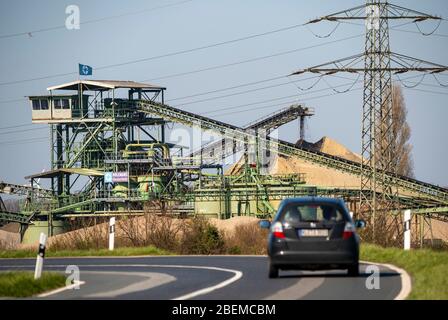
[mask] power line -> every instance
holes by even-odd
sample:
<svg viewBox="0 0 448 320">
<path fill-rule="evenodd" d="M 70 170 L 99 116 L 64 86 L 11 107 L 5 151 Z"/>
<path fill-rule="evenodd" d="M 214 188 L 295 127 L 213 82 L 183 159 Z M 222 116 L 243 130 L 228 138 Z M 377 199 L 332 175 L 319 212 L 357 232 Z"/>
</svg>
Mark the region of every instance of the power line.
<svg viewBox="0 0 448 320">
<path fill-rule="evenodd" d="M 48 130 L 48 128 L 46 127 L 42 127 L 38 128 L 34 128 L 28 129 L 17 130 L 5 132 L 0 133 L 0 135 L 4 135 L 9 134 L 25 132 L 40 130 Z"/>
<path fill-rule="evenodd" d="M 314 93 L 322 92 L 330 89 L 332 88 L 322 88 L 324 89 L 312 90 L 314 91 L 309 91 L 305 93 L 290 95 L 279 97 L 274 98 L 266 100 L 259 101 L 252 103 L 243 104 L 229 107 L 225 107 L 219 108 L 216 110 L 211 111 L 203 113 L 201 114 L 204 115 L 215 113 L 224 110 L 231 110 L 241 108 L 241 107 L 255 105 L 263 103 L 276 101 L 286 99 L 292 98 L 296 98 L 300 96 L 307 95 Z M 345 83 L 334 87 L 334 88 L 345 86 L 347 86 L 347 83 Z"/>
<path fill-rule="evenodd" d="M 296 97 L 299 95 L 295 94 L 294 95 L 290 95 L 262 101 L 230 107 L 224 107 L 220 109 L 204 113 L 202 114 L 206 114 L 215 113 L 224 110 L 229 110 L 251 105 L 269 102 L 276 101 L 288 98 Z M 48 131 L 48 128 L 34 128 L 30 129 L 18 130 L 0 133 L 0 135 L 3 134 L 7 134 L 25 132 L 39 130 L 47 129 Z M 301 94 L 303 95 L 307 95 L 313 93 L 321 92 L 327 90 L 329 90 L 329 88 L 325 88 L 319 90 L 311 91 Z M 12 127 L 8 127 L 0 128 L 1 129 L 12 128 L 21 127 L 19 126 L 10 126 Z M 208 100 L 213 100 L 219 98 L 217 97 L 215 98 L 211 98 Z M 313 77 L 309 77 L 311 78 L 301 79 L 304 80 L 315 78 Z M 342 85 L 339 86 L 346 86 L 348 84 L 342 84 Z M 244 94 L 240 92 L 239 94 Z M 26 126 L 28 125 L 24 125 L 22 126 Z M 261 89 L 256 88 L 259 90 Z M 290 83 L 285 83 L 288 84 Z"/>
<path fill-rule="evenodd" d="M 175 105 L 175 107 L 179 106 L 183 106 L 193 104 L 205 102 L 218 99 L 245 94 L 262 90 L 269 89 L 286 85 L 290 85 L 292 83 L 288 82 L 282 82 L 284 83 L 257 88 L 237 92 L 218 96 L 214 97 L 207 98 L 199 100 L 191 101 Z M 172 100 L 168 100 L 166 101 L 170 101 Z"/>
<path fill-rule="evenodd" d="M 7 103 L 16 102 L 28 100 L 25 98 L 17 98 L 19 99 L 4 100 L 0 101 L 0 104 Z"/>
<path fill-rule="evenodd" d="M 236 109 L 240 108 L 244 106 L 248 106 L 256 104 L 260 104 L 272 101 L 285 99 L 286 98 L 297 97 L 297 95 L 290 95 L 292 96 L 277 97 L 277 98 L 241 105 L 229 107 L 226 107 L 209 112 L 202 113 L 202 115 L 219 112 L 219 111 Z M 213 116 L 220 116 L 232 114 L 242 113 L 254 110 L 272 108 L 270 107 L 283 105 L 287 102 L 283 102 L 285 103 L 265 106 L 248 109 L 237 111 L 229 112 L 221 114 L 217 114 Z M 15 140 L 4 142 L 0 142 L 0 145 L 12 143 L 18 143 L 23 141 L 26 143 L 31 140 L 44 139 L 48 140 L 48 137 L 42 137 L 40 138 L 27 139 L 19 140 Z M 309 101 L 338 94 L 341 94 L 338 92 L 334 92 L 329 94 L 313 97 L 307 98 L 300 101 Z M 331 89 L 329 88 L 322 89 L 308 92 L 301 95 L 304 95 L 325 91 Z M 16 132 L 22 132 L 35 130 L 46 129 L 48 128 L 36 128 L 35 129 L 31 129 L 19 131 Z M 355 89 L 350 90 L 352 91 L 359 90 L 360 88 Z M 291 101 L 286 103 L 293 103 L 297 101 Z M 345 86 L 348 84 L 343 84 L 339 86 Z M 14 132 L 7 132 L 10 133 L 16 133 Z"/>
<path fill-rule="evenodd" d="M 323 95 L 308 98 L 304 99 L 301 99 L 300 102 L 305 102 L 309 101 L 323 98 L 341 94 L 346 93 L 349 91 L 336 92 L 336 91 L 331 93 Z M 230 112 L 219 114 L 213 115 L 216 116 L 221 116 L 234 114 L 247 112 L 250 111 L 264 109 L 271 107 L 273 106 L 271 105 L 272 106 L 267 106 L 252 108 L 238 111 Z M 358 87 L 360 88 L 356 88 L 349 90 L 352 91 L 357 91 L 362 89 L 362 87 Z M 293 101 L 289 103 L 293 103 L 297 101 Z M 278 104 L 275 106 L 279 106 Z"/>
<path fill-rule="evenodd" d="M 298 81 L 293 81 L 283 82 L 279 84 L 262 87 L 252 89 L 224 95 L 208 98 L 200 100 L 192 101 L 175 105 L 175 107 L 179 106 L 183 106 L 191 104 L 199 103 L 214 100 L 224 98 L 232 96 L 240 95 L 253 92 L 262 90 L 269 89 L 286 85 L 289 85 L 294 83 L 297 82 L 318 78 L 321 76 L 315 76 L 307 78 L 296 80 Z M 168 100 L 166 101 L 171 101 L 176 100 L 182 98 L 179 98 L 175 99 Z M 203 95 L 201 94 L 196 94 L 199 95 Z"/>
<path fill-rule="evenodd" d="M 143 81 L 152 81 L 170 78 L 192 74 L 207 71 L 233 66 L 242 64 L 271 58 L 306 50 L 324 46 L 344 41 L 349 40 L 363 36 L 363 34 L 359 34 L 357 35 L 338 39 L 314 45 L 276 53 L 249 59 L 226 64 L 219 65 L 200 69 L 179 73 L 163 76 L 161 76 L 154 78 L 142 80 Z"/>
<path fill-rule="evenodd" d="M 236 106 L 219 108 L 219 109 L 203 113 L 201 114 L 204 115 L 213 114 L 220 111 L 225 110 L 239 109 L 240 107 L 255 105 L 264 103 L 269 102 L 281 100 L 288 98 L 296 97 L 304 95 L 326 91 L 331 89 L 335 93 L 321 96 L 318 97 L 323 97 L 330 96 L 336 94 L 345 93 L 349 91 L 355 91 L 360 89 L 352 89 L 356 83 L 364 82 L 358 78 L 355 82 L 346 83 L 335 86 L 332 86 L 326 81 L 328 88 L 324 88 L 317 90 L 309 91 L 309 92 L 297 95 L 290 95 L 276 98 L 267 100 L 259 101 L 253 103 L 238 105 Z M 338 91 L 334 89 L 336 88 L 343 87 L 348 85 L 352 88 L 347 91 Z M 344 76 L 332 75 L 334 77 L 353 81 L 353 79 Z M 419 77 L 415 75 L 413 76 L 407 77 L 401 80 L 408 80 Z M 303 99 L 299 101 L 307 101 L 311 99 L 315 99 L 315 97 Z M 256 107 L 258 108 L 248 109 L 249 110 L 263 109 L 267 107 Z M 429 91 L 427 92 L 434 93 L 439 93 L 441 92 Z M 278 103 L 274 105 L 270 105 L 270 107 L 279 105 Z M 290 102 L 285 102 L 281 104 L 290 103 Z M 218 117 L 218 114 L 213 115 Z M 426 90 L 420 90 L 424 92 Z M 297 102 L 293 101 L 292 103 Z"/>
<path fill-rule="evenodd" d="M 429 90 L 414 88 L 406 88 L 405 86 L 405 89 L 416 91 L 418 91 L 428 93 L 443 95 L 448 95 L 448 92 L 441 92 L 437 91 Z"/>
<path fill-rule="evenodd" d="M 34 142 L 43 141 L 41 142 L 48 141 L 48 137 L 38 137 L 36 138 L 26 139 L 12 140 L 0 142 L 0 146 L 1 145 L 18 144 Z"/>
<path fill-rule="evenodd" d="M 22 125 L 18 125 L 3 127 L 1 127 L 0 130 L 9 129 L 23 127 L 30 126 L 34 124 L 20 124 Z"/>
<path fill-rule="evenodd" d="M 237 109 L 242 107 L 260 104 L 287 99 L 304 95 L 321 92 L 329 90 L 332 90 L 337 93 L 344 93 L 351 90 L 355 84 L 360 82 L 359 77 L 354 81 L 354 79 L 344 76 L 336 75 L 332 75 L 332 77 L 353 81 L 351 82 L 333 86 L 326 81 L 327 88 L 311 91 L 301 94 L 289 95 L 261 101 L 229 107 L 225 107 L 215 110 L 203 113 L 203 115 L 211 114 L 225 110 Z M 284 78 L 284 76 L 277 76 L 279 77 L 274 77 L 257 81 L 246 83 L 236 86 L 213 90 L 208 92 L 200 93 L 190 96 L 194 96 L 233 89 L 250 85 L 257 84 L 277 79 Z M 1 134 L 7 134 L 46 129 L 46 127 L 42 128 L 36 128 L 12 131 L 0 133 Z M 268 87 L 271 88 L 282 85 L 303 81 L 310 80 L 320 77 L 321 76 L 311 76 L 313 77 L 303 78 L 293 82 L 280 84 Z M 22 125 L 18 125 L 5 127 L 1 127 L 0 130 L 10 129 L 31 126 L 34 124 L 24 124 Z M 422 76 L 416 75 L 408 77 L 402 79 L 398 78 L 399 81 L 403 83 L 406 81 L 412 84 L 408 80 Z M 264 89 L 267 87 L 263 87 L 236 93 L 238 94 L 242 94 Z M 433 87 L 441 87 L 437 85 L 425 84 L 418 80 L 417 84 L 422 86 Z M 337 88 L 349 85 L 349 89 L 342 91 L 335 90 Z M 430 91 L 421 89 L 418 91 L 433 93 L 443 94 L 442 92 Z M 220 95 L 219 97 L 213 97 L 206 100 L 213 100 L 225 97 Z M 174 100 L 181 99 L 186 97 L 171 99 Z M 281 104 L 270 105 L 270 107 L 279 105 Z M 294 102 L 283 102 L 282 104 L 290 103 Z M 193 102 L 182 104 L 183 105 L 194 103 Z M 261 110 L 267 107 L 260 107 Z M 256 109 L 248 109 L 250 110 L 255 110 Z M 225 96 L 231 96 L 232 94 Z"/>
<path fill-rule="evenodd" d="M 132 12 L 117 15 L 84 21 L 82 23 L 83 25 L 95 23 L 113 19 L 122 18 L 128 16 L 136 15 L 165 8 L 179 5 L 194 1 L 195 0 L 186 0 L 170 4 L 162 5 L 150 8 Z M 24 32 L 20 32 L 2 35 L 0 35 L 0 39 L 3 39 L 24 36 L 32 36 L 33 34 L 40 33 L 57 30 L 62 29 L 66 29 L 65 23 L 64 25 L 60 25 L 56 26 L 43 28 Z"/>
<path fill-rule="evenodd" d="M 159 59 L 203 50 L 234 43 L 256 38 L 269 35 L 302 27 L 305 24 L 297 24 L 293 25 L 276 29 L 261 33 L 254 34 L 242 37 L 220 42 L 193 48 L 177 51 L 165 54 L 148 57 L 139 59 L 131 60 L 119 63 L 111 64 L 95 68 L 93 70 L 100 70 L 112 68 L 127 65 Z M 66 73 L 62 73 L 38 77 L 34 78 L 17 80 L 5 82 L 0 83 L 0 86 L 15 84 L 32 81 L 52 78 L 64 76 L 69 75 L 77 74 L 77 72 L 68 72 Z"/>
<path fill-rule="evenodd" d="M 291 101 L 264 106 L 229 112 L 215 114 L 214 117 L 221 116 L 243 113 L 255 110 L 262 110 L 287 104 L 291 104 L 297 102 L 297 100 L 291 100 Z M 358 88 L 353 88 L 348 91 L 335 91 L 331 93 L 312 97 L 299 100 L 301 102 L 305 102 L 310 101 L 341 94 L 349 92 L 358 91 L 362 89 L 362 87 L 356 87 Z M 214 113 L 224 110 L 237 109 L 243 106 L 266 103 L 268 101 L 290 98 L 292 96 L 286 96 L 282 97 L 248 104 L 222 108 L 217 110 L 212 111 L 203 113 L 201 114 L 204 115 Z M 20 140 L 16 140 L 4 142 L 0 142 L 0 145 L 13 144 L 18 144 L 29 143 L 38 140 L 44 139 L 45 141 L 48 140 L 48 137 L 43 137 L 41 138 L 26 139 Z M 417 91 L 447 95 L 448 93 L 439 92 L 428 90 L 419 89 L 411 88 L 405 88 L 407 89 Z M 326 89 L 314 91 L 308 93 L 314 93 L 328 90 L 331 88 L 326 88 Z M 40 129 L 48 129 L 46 128 L 37 128 Z M 348 84 L 344 84 L 340 86 L 344 86 Z M 297 95 L 292 95 L 295 97 Z"/>
<path fill-rule="evenodd" d="M 438 26 L 433 31 L 429 33 L 425 33 L 421 31 L 421 30 L 416 22 L 407 22 L 388 28 L 392 30 L 400 32 L 418 34 L 425 36 L 433 36 L 444 37 L 448 37 L 448 35 L 446 34 L 442 34 L 434 32 L 437 30 Z M 400 27 L 408 25 L 414 23 L 418 31 L 399 29 Z M 366 25 L 365 24 L 347 21 L 340 21 L 338 22 L 343 23 L 351 25 L 360 26 L 364 27 Z M 447 20 L 445 19 L 440 19 L 445 21 Z"/>
<path fill-rule="evenodd" d="M 422 32 L 418 31 L 407 30 L 394 28 L 389 28 L 392 30 L 406 33 L 419 34 L 423 34 Z M 432 33 L 431 36 L 434 36 L 447 38 L 448 36 L 448 35 L 444 34 L 436 33 Z"/>
<path fill-rule="evenodd" d="M 181 73 L 173 74 L 150 79 L 141 80 L 142 82 L 151 81 L 181 76 L 208 71 L 219 69 L 242 64 L 248 63 L 280 56 L 298 52 L 340 42 L 357 38 L 362 36 L 364 34 L 359 34 L 357 35 L 348 37 L 330 41 L 319 44 L 295 49 L 258 57 L 226 64 L 223 64 L 201 69 L 194 70 Z M 233 89 L 240 86 L 246 86 L 274 80 L 282 78 L 282 76 L 272 78 L 263 80 L 261 80 L 256 82 L 243 84 L 238 86 L 223 89 L 199 94 L 196 95 L 201 95 L 206 94 Z M 0 101 L 0 104 L 5 103 L 16 102 L 20 101 L 24 101 L 27 99 L 22 98 L 20 99 L 6 100 Z M 171 101 L 185 98 L 195 96 L 194 95 L 190 96 L 182 97 L 171 99 Z"/>
</svg>

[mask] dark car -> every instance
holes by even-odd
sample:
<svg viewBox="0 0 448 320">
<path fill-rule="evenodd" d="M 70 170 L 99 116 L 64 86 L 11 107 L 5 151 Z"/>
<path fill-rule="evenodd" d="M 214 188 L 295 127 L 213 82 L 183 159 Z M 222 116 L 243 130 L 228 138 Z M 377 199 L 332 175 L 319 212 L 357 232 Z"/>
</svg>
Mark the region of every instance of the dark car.
<svg viewBox="0 0 448 320">
<path fill-rule="evenodd" d="M 348 269 L 349 276 L 357 276 L 359 272 L 359 237 L 356 232 L 356 228 L 363 227 L 366 223 L 362 220 L 353 221 L 347 207 L 342 199 L 316 197 L 303 197 L 286 199 L 282 201 L 272 222 L 265 220 L 260 221 L 260 227 L 265 228 L 271 228 L 268 240 L 269 278 L 277 278 L 279 274 L 279 269 L 283 270 L 300 269 L 309 270 L 332 269 Z"/>
</svg>

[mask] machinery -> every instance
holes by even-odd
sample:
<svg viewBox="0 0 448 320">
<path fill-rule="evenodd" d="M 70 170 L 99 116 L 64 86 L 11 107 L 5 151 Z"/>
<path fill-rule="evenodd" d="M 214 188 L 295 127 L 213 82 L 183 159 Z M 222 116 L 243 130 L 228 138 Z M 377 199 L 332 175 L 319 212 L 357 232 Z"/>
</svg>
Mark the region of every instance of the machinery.
<svg viewBox="0 0 448 320">
<path fill-rule="evenodd" d="M 308 185 L 304 174 L 269 175 L 262 169 L 269 165 L 265 160 L 274 155 L 297 157 L 308 162 L 360 177 L 362 173 L 359 163 L 314 151 L 268 136 L 272 130 L 297 118 L 303 124 L 303 118 L 315 114 L 313 109 L 297 105 L 289 107 L 242 128 L 178 109 L 164 103 L 164 87 L 130 81 L 98 80 L 79 80 L 48 88 L 48 95 L 30 97 L 33 123 L 47 123 L 51 128 L 50 146 L 51 170 L 25 177 L 31 181 L 29 187 L 0 183 L 0 193 L 24 194 L 26 198 L 19 213 L 11 213 L 1 206 L 0 223 L 15 221 L 22 224 L 24 240 L 33 241 L 44 228 L 50 236 L 63 230 L 67 218 L 141 215 L 147 212 L 167 212 L 183 216 L 190 215 L 224 218 L 241 215 L 264 217 L 272 216 L 282 199 L 289 197 L 321 195 L 343 198 L 352 204 L 359 200 L 359 189 L 336 188 Z M 403 208 L 411 208 L 423 216 L 448 220 L 448 190 L 410 178 L 383 173 L 386 179 L 392 179 L 401 190 L 400 202 Z M 171 124 L 202 128 L 220 134 L 221 138 L 183 157 L 184 146 L 168 142 L 165 135 Z M 238 163 L 239 170 L 232 174 L 225 173 L 223 158 L 237 152 L 243 152 L 242 160 Z M 40 179 L 48 181 L 49 189 L 42 189 L 35 182 Z"/>
</svg>

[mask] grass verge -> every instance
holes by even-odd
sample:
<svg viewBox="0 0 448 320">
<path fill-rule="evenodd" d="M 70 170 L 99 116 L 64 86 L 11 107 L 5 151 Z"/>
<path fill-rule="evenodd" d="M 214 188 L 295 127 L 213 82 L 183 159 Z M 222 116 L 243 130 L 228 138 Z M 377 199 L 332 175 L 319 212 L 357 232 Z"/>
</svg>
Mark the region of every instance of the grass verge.
<svg viewBox="0 0 448 320">
<path fill-rule="evenodd" d="M 120 247 L 110 252 L 108 249 L 97 249 L 75 250 L 62 250 L 52 251 L 51 249 L 47 249 L 46 253 L 46 257 L 70 257 L 93 256 L 128 256 L 161 255 L 171 255 L 172 253 L 168 251 L 157 248 L 153 246 L 146 247 Z M 35 258 L 38 252 L 34 250 L 0 250 L 0 258 Z"/>
<path fill-rule="evenodd" d="M 64 275 L 62 274 L 51 272 L 43 272 L 41 278 L 35 281 L 33 272 L 24 272 L 20 271 L 18 272 L 0 272 L 0 297 L 12 297 L 21 298 L 28 297 L 52 290 L 65 286 L 66 279 Z"/>
<path fill-rule="evenodd" d="M 373 262 L 388 263 L 395 265 L 406 270 L 412 278 L 412 291 L 408 298 L 409 299 L 425 300 L 428 299 L 440 299 L 444 300 L 448 299 L 448 277 L 445 276 L 448 269 L 448 251 L 438 251 L 427 249 L 418 249 L 407 251 L 396 248 L 383 248 L 378 246 L 367 244 L 361 244 L 361 260 L 365 260 Z"/>
</svg>

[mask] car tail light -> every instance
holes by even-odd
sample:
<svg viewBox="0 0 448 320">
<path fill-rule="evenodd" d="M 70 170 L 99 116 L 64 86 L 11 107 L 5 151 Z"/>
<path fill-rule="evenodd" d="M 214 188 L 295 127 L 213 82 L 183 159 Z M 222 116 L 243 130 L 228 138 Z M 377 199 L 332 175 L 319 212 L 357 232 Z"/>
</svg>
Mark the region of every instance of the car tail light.
<svg viewBox="0 0 448 320">
<path fill-rule="evenodd" d="M 343 233 L 343 240 L 348 239 L 353 236 L 353 235 L 355 231 L 355 226 L 350 222 L 346 222 Z"/>
<path fill-rule="evenodd" d="M 272 229 L 273 236 L 276 238 L 285 238 L 285 237 L 282 224 L 281 222 L 275 222 L 272 226 L 271 231 Z"/>
</svg>

